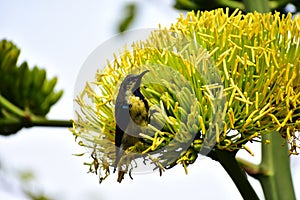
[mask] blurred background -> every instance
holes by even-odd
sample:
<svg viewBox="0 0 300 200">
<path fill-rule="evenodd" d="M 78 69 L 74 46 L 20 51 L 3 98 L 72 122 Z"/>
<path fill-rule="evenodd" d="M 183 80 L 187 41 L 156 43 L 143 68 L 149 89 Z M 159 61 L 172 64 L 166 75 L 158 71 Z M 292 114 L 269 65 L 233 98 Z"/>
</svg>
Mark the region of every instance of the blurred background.
<svg viewBox="0 0 300 200">
<path fill-rule="evenodd" d="M 44 198 L 63 200 L 95 199 L 108 200 L 120 198 L 133 200 L 140 199 L 146 200 L 157 199 L 243 199 L 229 177 L 219 164 L 207 158 L 200 159 L 194 164 L 189 167 L 189 174 L 185 175 L 184 170 L 180 165 L 166 172 L 161 177 L 157 174 L 135 175 L 132 181 L 127 175 L 121 184 L 117 183 L 117 174 L 112 174 L 100 186 L 98 176 L 87 172 L 89 167 L 82 164 L 90 158 L 86 157 L 77 157 L 71 154 L 83 153 L 84 149 L 76 143 L 73 135 L 65 128 L 35 128 L 24 129 L 8 137 L 0 136 L 0 199 L 17 200 L 38 199 Z M 0 0 L 0 39 L 12 40 L 22 51 L 18 62 L 28 61 L 30 67 L 36 65 L 46 69 L 49 77 L 57 76 L 59 80 L 56 89 L 64 89 L 64 95 L 47 116 L 51 119 L 59 119 L 68 120 L 73 117 L 73 95 L 76 78 L 82 65 L 92 51 L 104 42 L 117 34 L 127 26 L 124 22 L 132 8 L 129 4 L 135 1 L 136 11 L 136 16 L 127 29 L 157 28 L 159 24 L 166 27 L 175 22 L 181 11 L 173 8 L 175 2 L 171 0 L 128 1 L 122 0 L 105 1 L 101 0 L 54 0 L 45 2 L 34 0 Z M 300 164 L 299 157 L 293 156 L 291 160 L 292 173 L 296 195 L 300 200 L 300 194 L 297 190 L 300 186 Z M 255 163 L 260 162 L 259 144 L 251 144 L 250 147 L 255 149 L 255 158 L 241 151 L 238 155 Z M 259 183 L 255 179 L 249 178 L 260 198 L 264 197 Z"/>
</svg>

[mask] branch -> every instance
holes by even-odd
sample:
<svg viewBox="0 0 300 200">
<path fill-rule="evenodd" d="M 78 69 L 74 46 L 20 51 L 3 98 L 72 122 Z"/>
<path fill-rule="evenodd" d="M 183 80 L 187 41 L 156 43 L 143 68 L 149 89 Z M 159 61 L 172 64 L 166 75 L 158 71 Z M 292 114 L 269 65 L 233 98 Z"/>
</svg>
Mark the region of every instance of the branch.
<svg viewBox="0 0 300 200">
<path fill-rule="evenodd" d="M 215 149 L 214 149 L 207 155 L 210 157 L 215 160 L 219 162 L 231 178 L 235 184 L 239 191 L 241 195 L 244 199 L 253 199 L 251 200 L 259 199 L 256 193 L 249 182 L 245 173 L 242 169 L 237 162 L 235 158 L 236 152 L 231 152 L 223 150 Z"/>
<path fill-rule="evenodd" d="M 270 133 L 262 136 L 262 141 L 269 140 L 270 140 L 270 144 L 265 144 L 262 142 L 262 160 L 259 166 L 260 170 L 266 173 L 260 173 L 253 177 L 259 180 L 262 186 L 266 200 L 272 200 L 288 199 L 292 200 L 295 199 L 295 195 L 292 180 L 290 168 L 290 161 L 288 155 L 289 155 L 288 146 L 287 144 L 283 145 L 284 140 L 278 132 L 274 131 Z"/>
<path fill-rule="evenodd" d="M 51 120 L 44 118 L 46 117 L 37 116 L 31 113 L 24 111 L 10 102 L 5 98 L 1 95 L 0 96 L 0 108 L 2 108 L 5 110 L 5 114 L 0 119 L 0 135 L 7 136 L 15 133 L 21 129 L 25 127 L 26 128 L 37 126 L 58 127 L 72 127 L 72 121 L 70 120 Z"/>
</svg>

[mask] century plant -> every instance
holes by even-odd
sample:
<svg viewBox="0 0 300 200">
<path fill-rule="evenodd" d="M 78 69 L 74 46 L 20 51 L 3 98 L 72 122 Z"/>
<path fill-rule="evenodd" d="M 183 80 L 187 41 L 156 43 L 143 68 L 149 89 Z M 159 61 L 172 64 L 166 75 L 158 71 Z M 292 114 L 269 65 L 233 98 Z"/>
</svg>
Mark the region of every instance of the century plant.
<svg viewBox="0 0 300 200">
<path fill-rule="evenodd" d="M 271 14 L 249 13 L 245 15 L 238 10 L 230 14 L 228 10 L 218 9 L 213 11 L 189 12 L 185 17 L 181 15 L 176 23 L 167 28 L 160 28 L 152 33 L 147 40 L 134 43 L 132 52 L 126 49 L 103 69 L 97 72 L 95 82 L 87 85 L 80 95 L 76 98 L 76 102 L 80 105 L 80 109 L 71 129 L 75 136 L 80 138 L 79 144 L 90 148 L 93 161 L 90 165 L 92 173 L 100 171 L 101 181 L 109 175 L 109 166 L 113 165 L 115 146 L 114 148 L 115 123 L 114 110 L 116 93 L 121 82 L 128 74 L 141 72 L 147 68 L 151 71 L 143 78 L 141 90 L 153 111 L 152 120 L 141 132 L 142 140 L 125 150 L 129 156 L 125 158 L 129 173 L 135 166 L 130 162 L 136 158 L 136 154 L 150 159 L 153 166 L 161 171 L 168 169 L 180 163 L 187 171 L 187 166 L 195 161 L 199 153 L 206 154 L 211 150 L 220 150 L 226 152 L 234 152 L 243 149 L 253 154 L 251 150 L 245 145 L 248 141 L 268 143 L 273 141 L 262 141 L 261 136 L 278 130 L 284 141 L 290 144 L 290 154 L 298 154 L 299 145 L 296 131 L 300 129 L 300 58 L 300 18 L 296 16 L 293 20 L 291 15 Z M 169 146 L 173 142 L 177 145 L 189 145 L 177 154 L 167 154 L 176 149 Z M 164 148 L 163 155 L 153 157 L 151 153 Z M 123 178 L 124 172 L 119 175 L 119 182 Z"/>
</svg>

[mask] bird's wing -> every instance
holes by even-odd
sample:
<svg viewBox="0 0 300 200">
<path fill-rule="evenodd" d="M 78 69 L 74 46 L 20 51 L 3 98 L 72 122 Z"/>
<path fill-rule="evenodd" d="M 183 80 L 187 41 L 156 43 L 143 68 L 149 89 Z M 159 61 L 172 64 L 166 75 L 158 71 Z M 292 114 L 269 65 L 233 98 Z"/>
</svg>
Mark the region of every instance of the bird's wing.
<svg viewBox="0 0 300 200">
<path fill-rule="evenodd" d="M 116 126 L 115 140 L 115 144 L 118 148 L 119 147 L 121 146 L 122 139 L 125 131 L 129 123 L 130 119 L 129 109 L 129 105 L 124 103 L 118 103 L 120 104 L 116 104 L 115 112 Z"/>
</svg>

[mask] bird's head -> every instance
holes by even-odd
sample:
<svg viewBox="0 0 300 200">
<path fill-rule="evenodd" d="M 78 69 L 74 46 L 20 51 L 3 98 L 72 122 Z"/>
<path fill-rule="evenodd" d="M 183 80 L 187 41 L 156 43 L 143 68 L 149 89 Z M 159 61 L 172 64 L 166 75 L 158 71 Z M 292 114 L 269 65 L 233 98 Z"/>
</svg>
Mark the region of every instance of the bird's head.
<svg viewBox="0 0 300 200">
<path fill-rule="evenodd" d="M 121 87 L 122 87 L 124 91 L 129 91 L 133 92 L 137 89 L 138 89 L 141 83 L 141 80 L 144 75 L 148 72 L 150 71 L 148 70 L 146 70 L 141 73 L 136 75 L 137 74 L 130 74 L 126 76 L 122 83 Z"/>
</svg>

